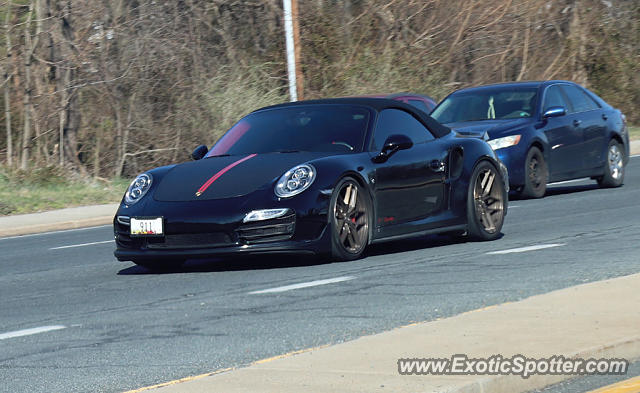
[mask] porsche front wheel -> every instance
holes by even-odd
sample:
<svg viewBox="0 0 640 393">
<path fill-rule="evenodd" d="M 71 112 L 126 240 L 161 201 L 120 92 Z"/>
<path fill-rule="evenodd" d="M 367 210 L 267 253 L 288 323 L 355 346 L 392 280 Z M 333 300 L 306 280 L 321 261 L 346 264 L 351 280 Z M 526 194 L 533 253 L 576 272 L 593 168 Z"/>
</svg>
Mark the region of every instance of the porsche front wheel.
<svg viewBox="0 0 640 393">
<path fill-rule="evenodd" d="M 486 161 L 482 161 L 477 165 L 472 174 L 468 192 L 467 205 L 467 218 L 468 234 L 471 239 L 478 240 L 491 240 L 495 239 L 499 236 L 504 221 L 505 203 L 507 196 L 503 181 L 497 169 L 490 163 Z"/>
<path fill-rule="evenodd" d="M 364 190 L 354 178 L 346 177 L 339 182 L 334 189 L 331 200 L 329 213 L 330 217 L 330 225 L 332 233 L 331 240 L 331 252 L 333 259 L 340 260 L 353 260 L 360 257 L 368 243 L 369 237 L 369 199 Z"/>
</svg>

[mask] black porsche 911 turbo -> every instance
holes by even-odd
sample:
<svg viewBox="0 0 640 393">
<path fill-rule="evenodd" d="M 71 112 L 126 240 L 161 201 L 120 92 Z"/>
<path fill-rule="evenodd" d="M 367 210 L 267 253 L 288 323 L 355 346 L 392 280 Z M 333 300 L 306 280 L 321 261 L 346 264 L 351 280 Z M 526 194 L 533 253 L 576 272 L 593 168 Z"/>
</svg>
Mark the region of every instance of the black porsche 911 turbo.
<svg viewBox="0 0 640 393">
<path fill-rule="evenodd" d="M 448 232 L 466 233 L 471 239 L 490 240 L 499 236 L 507 210 L 508 181 L 506 169 L 485 140 L 460 136 L 408 104 L 388 99 L 366 98 L 344 98 L 287 103 L 257 110 L 240 120 L 209 150 L 203 144 L 192 153 L 194 161 L 152 169 L 138 176 L 127 189 L 114 220 L 117 259 L 153 268 L 175 266 L 187 259 L 278 252 L 326 254 L 337 260 L 352 260 L 361 256 L 368 244 L 422 234 Z"/>
</svg>

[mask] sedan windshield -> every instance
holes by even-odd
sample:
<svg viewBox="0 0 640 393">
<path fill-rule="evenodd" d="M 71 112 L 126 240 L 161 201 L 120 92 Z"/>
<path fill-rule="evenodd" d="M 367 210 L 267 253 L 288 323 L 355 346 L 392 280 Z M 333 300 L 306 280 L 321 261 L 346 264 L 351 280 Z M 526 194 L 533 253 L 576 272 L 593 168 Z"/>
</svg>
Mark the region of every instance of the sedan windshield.
<svg viewBox="0 0 640 393">
<path fill-rule="evenodd" d="M 277 108 L 252 113 L 242 119 L 231 128 L 212 148 L 207 157 L 223 155 L 237 155 L 257 153 L 309 151 L 318 152 L 350 153 L 360 151 L 363 145 L 370 116 L 369 110 L 363 107 L 348 105 L 303 105 Z"/>
<path fill-rule="evenodd" d="M 537 88 L 512 87 L 508 88 L 503 87 L 492 89 L 480 89 L 455 93 L 446 98 L 430 115 L 442 124 L 461 122 L 503 119 L 527 118 L 533 116 L 536 108 L 537 94 Z"/>
</svg>

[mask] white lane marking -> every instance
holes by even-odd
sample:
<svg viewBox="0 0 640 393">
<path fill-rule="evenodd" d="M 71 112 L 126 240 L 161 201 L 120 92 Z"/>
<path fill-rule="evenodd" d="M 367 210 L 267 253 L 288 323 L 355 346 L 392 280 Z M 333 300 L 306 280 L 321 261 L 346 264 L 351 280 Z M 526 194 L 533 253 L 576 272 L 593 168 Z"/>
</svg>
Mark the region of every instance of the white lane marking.
<svg viewBox="0 0 640 393">
<path fill-rule="evenodd" d="M 13 338 L 42 333 L 58 330 L 65 329 L 67 326 L 57 325 L 53 325 L 51 326 L 45 326 L 27 329 L 9 332 L 0 334 L 0 340 L 8 339 Z"/>
<path fill-rule="evenodd" d="M 640 154 L 635 154 L 637 155 L 631 155 L 630 158 L 633 158 L 640 157 Z"/>
<path fill-rule="evenodd" d="M 546 185 L 551 186 L 558 185 L 576 182 L 592 180 L 590 178 L 584 177 L 586 178 L 582 178 L 564 181 L 549 183 Z"/>
<path fill-rule="evenodd" d="M 523 247 L 510 249 L 497 251 L 488 252 L 485 254 L 492 255 L 507 254 L 514 253 L 518 253 L 538 250 L 563 246 L 567 243 L 560 243 L 558 244 L 545 244 Z"/>
<path fill-rule="evenodd" d="M 522 207 L 519 205 L 508 205 L 508 209 L 517 208 Z"/>
<path fill-rule="evenodd" d="M 103 241 L 86 243 L 63 246 L 55 247 L 48 249 L 51 250 L 64 249 L 71 248 L 87 246 L 92 245 L 102 244 L 111 243 L 115 241 L 113 240 L 106 240 L 108 241 Z"/>
<path fill-rule="evenodd" d="M 288 291 L 298 289 L 316 286 L 324 285 L 352 280 L 357 277 L 351 276 L 343 276 L 334 278 L 301 283 L 267 289 L 250 292 L 247 294 L 255 294 L 276 293 Z"/>
<path fill-rule="evenodd" d="M 99 228 L 108 227 L 112 227 L 114 224 L 106 224 L 104 225 L 94 226 L 90 227 L 78 228 L 63 230 L 45 232 L 29 234 L 12 236 L 6 237 L 0 237 L 0 240 L 8 240 L 12 239 L 21 238 L 31 237 L 45 235 L 56 234 L 70 232 L 89 230 Z"/>
</svg>

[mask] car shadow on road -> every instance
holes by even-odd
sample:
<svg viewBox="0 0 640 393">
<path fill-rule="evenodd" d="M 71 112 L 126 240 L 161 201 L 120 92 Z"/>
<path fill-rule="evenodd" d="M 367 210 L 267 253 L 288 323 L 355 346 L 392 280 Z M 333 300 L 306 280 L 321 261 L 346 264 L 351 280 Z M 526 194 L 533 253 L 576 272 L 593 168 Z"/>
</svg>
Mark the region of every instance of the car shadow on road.
<svg viewBox="0 0 640 393">
<path fill-rule="evenodd" d="M 165 268 L 151 269 L 146 267 L 135 265 L 120 270 L 117 275 L 147 275 L 189 273 L 200 273 L 250 270 L 276 269 L 302 267 L 306 266 L 328 264 L 333 262 L 327 258 L 305 255 L 277 254 L 273 255 L 251 256 L 223 258 L 201 259 L 187 260 L 183 265 L 173 268 Z"/>
<path fill-rule="evenodd" d="M 569 194 L 578 193 L 582 192 L 595 190 L 601 188 L 596 184 L 585 184 L 587 185 L 563 186 L 552 186 L 548 188 L 546 192 L 545 197 L 552 196 Z"/>
<path fill-rule="evenodd" d="M 563 195 L 584 192 L 588 191 L 592 191 L 601 188 L 595 183 L 593 184 L 571 185 L 567 185 L 549 186 L 546 191 L 544 198 L 552 196 Z M 528 198 L 524 198 L 516 193 L 509 193 L 509 202 L 518 201 L 522 201 L 530 199 Z"/>
<path fill-rule="evenodd" d="M 333 261 L 327 256 L 318 256 L 287 254 L 275 254 L 273 255 L 250 256 L 223 258 L 187 260 L 182 266 L 169 269 L 150 269 L 145 267 L 134 265 L 121 270 L 116 274 L 121 275 L 146 275 L 219 272 L 291 268 L 338 263 L 343 263 Z M 368 247 L 362 258 L 400 253 L 471 242 L 468 238 L 459 234 L 451 235 L 443 234 L 437 235 L 418 236 L 405 239 L 373 244 Z M 501 232 L 498 239 L 504 236 Z"/>
<path fill-rule="evenodd" d="M 405 239 L 373 244 L 365 251 L 365 257 L 385 255 L 411 251 L 421 250 L 458 244 L 471 242 L 473 242 L 464 236 L 452 235 L 429 235 L 427 236 L 423 236 L 413 237 Z M 499 239 L 503 236 L 501 233 Z"/>
</svg>

